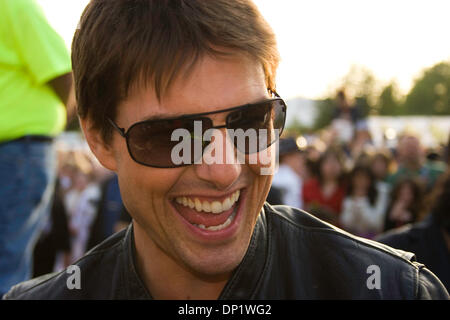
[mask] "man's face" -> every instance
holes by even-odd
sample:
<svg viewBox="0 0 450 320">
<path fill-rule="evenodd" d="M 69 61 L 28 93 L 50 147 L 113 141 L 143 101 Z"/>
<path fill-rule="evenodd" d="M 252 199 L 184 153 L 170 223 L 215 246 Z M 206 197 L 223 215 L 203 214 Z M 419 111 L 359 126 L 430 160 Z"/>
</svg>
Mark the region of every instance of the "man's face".
<svg viewBox="0 0 450 320">
<path fill-rule="evenodd" d="M 399 156 L 402 161 L 413 162 L 419 162 L 422 156 L 422 148 L 420 144 L 420 142 L 416 137 L 412 136 L 407 136 L 402 138 L 399 144 L 398 148 Z"/>
<path fill-rule="evenodd" d="M 260 175 L 260 164 L 198 164 L 185 167 L 166 169 L 147 167 L 133 161 L 127 150 L 125 139 L 115 133 L 112 144 L 114 168 L 118 175 L 121 192 L 124 203 L 134 220 L 136 241 L 143 241 L 147 243 L 147 248 L 152 248 L 184 268 L 201 275 L 212 276 L 231 272 L 241 261 L 246 251 L 259 213 L 269 190 L 272 176 Z M 174 83 L 169 92 L 165 94 L 159 103 L 153 88 L 137 89 L 118 108 L 117 124 L 127 129 L 134 123 L 154 116 L 165 118 L 179 115 L 209 112 L 259 101 L 268 98 L 263 70 L 260 66 L 241 56 L 239 58 L 217 59 L 205 57 L 198 62 L 188 77 L 180 77 Z M 224 124 L 227 113 L 211 115 L 215 126 Z M 223 148 L 229 150 L 233 146 L 224 138 Z M 205 212 L 211 210 L 217 209 L 219 213 Z M 231 204 L 231 209 L 225 209 Z"/>
</svg>

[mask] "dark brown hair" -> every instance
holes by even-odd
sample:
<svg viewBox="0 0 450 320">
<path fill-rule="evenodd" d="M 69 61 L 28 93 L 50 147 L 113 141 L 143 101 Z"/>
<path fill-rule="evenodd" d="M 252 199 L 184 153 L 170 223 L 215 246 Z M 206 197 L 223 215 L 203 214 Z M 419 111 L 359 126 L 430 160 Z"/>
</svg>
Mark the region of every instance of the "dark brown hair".
<svg viewBox="0 0 450 320">
<path fill-rule="evenodd" d="M 375 206 L 378 196 L 378 192 L 376 186 L 376 179 L 374 175 L 369 166 L 362 164 L 357 164 L 349 173 L 347 178 L 348 182 L 347 195 L 352 197 L 355 191 L 353 183 L 355 176 L 359 174 L 364 174 L 369 180 L 369 187 L 367 191 L 368 192 L 367 197 L 371 206 Z"/>
<path fill-rule="evenodd" d="M 83 13 L 72 44 L 72 61 L 78 109 L 78 113 L 81 118 L 89 117 L 93 122 L 94 127 L 101 130 L 102 137 L 106 142 L 110 139 L 111 129 L 106 120 L 115 118 L 117 105 L 127 97 L 132 87 L 150 85 L 155 91 L 159 100 L 165 93 L 176 77 L 189 71 L 203 55 L 224 56 L 242 53 L 261 64 L 264 71 L 268 90 L 275 90 L 275 75 L 279 60 L 274 33 L 251 0 L 91 0 Z"/>
<path fill-rule="evenodd" d="M 439 178 L 434 189 L 431 200 L 431 211 L 438 225 L 444 228 L 446 232 L 450 235 L 450 178 L 450 169 L 447 169 L 446 173 L 442 174 Z"/>
<path fill-rule="evenodd" d="M 317 172 L 316 170 L 318 182 L 322 186 L 324 182 L 324 179 L 322 171 L 322 166 L 326 159 L 330 157 L 335 158 L 338 162 L 341 168 L 341 173 L 337 179 L 337 182 L 341 185 L 345 185 L 346 187 L 347 181 L 347 177 L 345 160 L 345 156 L 342 150 L 339 147 L 333 146 L 328 148 L 325 152 L 322 153 L 317 163 Z"/>
<path fill-rule="evenodd" d="M 398 199 L 402 189 L 405 185 L 410 187 L 412 191 L 413 195 L 412 201 L 407 208 L 411 213 L 413 220 L 410 222 L 415 222 L 419 220 L 422 216 L 425 208 L 425 197 L 424 188 L 422 182 L 418 178 L 410 177 L 405 177 L 397 181 L 393 187 L 390 193 L 390 201 L 387 208 L 386 215 L 386 230 L 395 227 L 389 221 L 389 215 L 395 203 Z"/>
</svg>

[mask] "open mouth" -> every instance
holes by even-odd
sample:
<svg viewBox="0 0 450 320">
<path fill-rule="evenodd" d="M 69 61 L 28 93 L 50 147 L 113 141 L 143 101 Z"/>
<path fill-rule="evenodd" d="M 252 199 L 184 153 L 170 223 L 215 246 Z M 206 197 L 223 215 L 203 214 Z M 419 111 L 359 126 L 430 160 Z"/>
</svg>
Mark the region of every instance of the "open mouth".
<svg viewBox="0 0 450 320">
<path fill-rule="evenodd" d="M 242 197 L 241 190 L 237 190 L 223 197 L 211 200 L 211 198 L 191 196 L 181 196 L 174 198 L 174 205 L 177 211 L 184 219 L 186 221 L 200 231 L 207 232 L 216 232 L 224 230 L 230 227 L 236 219 L 239 210 L 241 197 Z"/>
</svg>

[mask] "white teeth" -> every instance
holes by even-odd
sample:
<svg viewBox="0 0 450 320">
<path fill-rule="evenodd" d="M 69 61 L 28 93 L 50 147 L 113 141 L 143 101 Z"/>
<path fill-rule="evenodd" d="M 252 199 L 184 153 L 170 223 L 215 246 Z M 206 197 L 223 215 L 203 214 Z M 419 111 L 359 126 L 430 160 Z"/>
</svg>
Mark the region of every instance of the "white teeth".
<svg viewBox="0 0 450 320">
<path fill-rule="evenodd" d="M 226 198 L 223 202 L 215 201 L 211 202 L 205 201 L 201 201 L 197 198 L 193 199 L 185 197 L 177 197 L 175 200 L 177 203 L 195 210 L 199 212 L 207 212 L 207 213 L 211 212 L 215 214 L 219 214 L 232 208 L 234 204 L 238 201 L 240 194 L 240 190 L 235 191 L 230 197 Z"/>
<path fill-rule="evenodd" d="M 222 206 L 223 211 L 229 210 L 232 206 L 234 202 L 231 202 L 233 201 L 229 198 L 227 198 L 223 201 Z"/>
<path fill-rule="evenodd" d="M 223 224 L 216 226 L 211 226 L 207 227 L 201 224 L 199 225 L 193 224 L 196 226 L 201 229 L 205 230 L 214 231 L 218 231 L 223 229 L 229 226 L 233 220 L 236 214 L 236 209 L 235 212 L 234 211 Z"/>
<path fill-rule="evenodd" d="M 198 211 L 202 211 L 202 204 L 200 200 L 196 198 L 195 201 L 195 209 Z"/>
<path fill-rule="evenodd" d="M 207 212 L 211 212 L 211 206 L 209 202 L 205 201 L 203 201 L 202 206 L 203 211 Z"/>
<path fill-rule="evenodd" d="M 218 214 L 219 213 L 223 211 L 224 211 L 221 203 L 217 201 L 213 201 L 211 205 L 211 209 L 212 213 Z"/>
</svg>

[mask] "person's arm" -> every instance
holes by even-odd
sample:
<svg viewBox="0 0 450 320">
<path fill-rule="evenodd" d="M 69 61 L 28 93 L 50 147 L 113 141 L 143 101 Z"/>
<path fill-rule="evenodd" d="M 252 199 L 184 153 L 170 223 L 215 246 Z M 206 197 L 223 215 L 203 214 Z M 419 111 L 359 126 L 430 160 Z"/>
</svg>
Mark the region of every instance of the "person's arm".
<svg viewBox="0 0 450 320">
<path fill-rule="evenodd" d="M 72 87 L 72 73 L 68 73 L 64 74 L 53 79 L 49 80 L 47 84 L 51 87 L 58 96 L 63 103 L 67 106 L 71 89 Z"/>
<path fill-rule="evenodd" d="M 48 85 L 54 90 L 56 94 L 67 107 L 68 113 L 73 112 L 72 108 L 74 99 L 71 99 L 72 83 L 72 79 L 70 55 L 64 41 L 48 22 L 42 9 L 36 1 L 28 0 L 22 0 L 18 1 L 6 1 L 11 33 L 15 36 L 14 37 L 17 49 L 24 67 L 33 82 L 38 85 Z"/>
<path fill-rule="evenodd" d="M 64 104 L 66 106 L 68 122 L 70 122 L 74 117 L 76 113 L 76 106 L 74 93 L 72 72 L 64 74 L 48 81 L 47 83 L 53 90 Z"/>
</svg>

